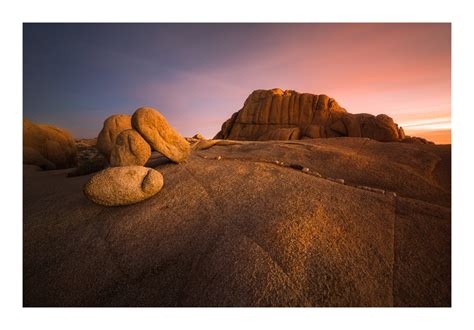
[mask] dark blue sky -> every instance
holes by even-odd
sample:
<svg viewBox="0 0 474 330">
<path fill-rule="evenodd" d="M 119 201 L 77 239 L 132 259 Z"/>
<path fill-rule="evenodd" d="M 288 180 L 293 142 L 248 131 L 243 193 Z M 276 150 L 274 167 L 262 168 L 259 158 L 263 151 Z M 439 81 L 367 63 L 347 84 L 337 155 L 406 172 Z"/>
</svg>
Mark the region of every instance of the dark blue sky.
<svg viewBox="0 0 474 330">
<path fill-rule="evenodd" d="M 397 120 L 425 119 L 423 113 L 438 113 L 444 118 L 450 110 L 450 27 L 446 24 L 437 25 L 409 24 L 393 25 L 353 24 L 24 24 L 24 116 L 36 122 L 53 124 L 68 129 L 75 137 L 93 137 L 97 135 L 105 118 L 116 113 L 131 113 L 140 106 L 156 107 L 178 131 L 187 136 L 200 132 L 211 138 L 231 114 L 240 109 L 249 93 L 255 89 L 281 88 L 330 95 L 351 112 L 389 113 Z M 408 91 L 417 97 L 406 97 Z M 422 114 L 419 118 L 412 114 Z"/>
</svg>

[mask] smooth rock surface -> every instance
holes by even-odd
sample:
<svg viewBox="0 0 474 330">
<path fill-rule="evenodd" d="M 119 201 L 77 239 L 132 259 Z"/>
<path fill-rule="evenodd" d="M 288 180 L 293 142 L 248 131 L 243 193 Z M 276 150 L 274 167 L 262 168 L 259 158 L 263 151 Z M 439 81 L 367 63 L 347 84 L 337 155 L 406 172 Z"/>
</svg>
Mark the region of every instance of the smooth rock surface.
<svg viewBox="0 0 474 330">
<path fill-rule="evenodd" d="M 143 166 L 147 162 L 151 155 L 151 147 L 142 137 L 138 132 L 133 129 L 123 130 L 117 137 L 113 148 L 110 157 L 110 166 L 133 166 L 131 165 Z"/>
<path fill-rule="evenodd" d="M 123 167 L 114 167 L 108 168 L 94 175 L 84 187 L 84 194 L 95 203 L 107 206 L 113 206 L 128 205 L 140 202 L 158 193 L 163 186 L 163 177 L 160 172 L 153 169 L 140 166 L 125 166 Z"/>
<path fill-rule="evenodd" d="M 189 156 L 190 150 L 189 144 L 175 129 L 170 126 L 164 117 L 159 112 L 152 108 L 143 107 L 136 110 L 132 117 L 132 127 L 139 132 L 155 151 L 159 152 L 174 162 L 179 163 L 184 161 Z"/>
</svg>

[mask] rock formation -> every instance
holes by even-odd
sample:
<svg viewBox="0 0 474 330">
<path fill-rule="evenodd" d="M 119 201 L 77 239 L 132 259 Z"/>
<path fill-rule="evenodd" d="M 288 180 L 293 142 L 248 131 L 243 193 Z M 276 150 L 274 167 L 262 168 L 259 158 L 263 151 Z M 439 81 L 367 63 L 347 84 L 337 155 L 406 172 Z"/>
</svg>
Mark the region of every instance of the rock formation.
<svg viewBox="0 0 474 330">
<path fill-rule="evenodd" d="M 163 177 L 160 172 L 153 169 L 140 166 L 125 166 L 123 167 L 110 167 L 94 175 L 84 187 L 84 194 L 95 203 L 107 206 L 116 206 L 133 204 L 144 200 L 154 195 L 160 191 L 163 186 Z"/>
<path fill-rule="evenodd" d="M 136 110 L 132 117 L 132 127 L 139 132 L 142 136 L 150 145 L 153 149 L 159 152 L 174 162 L 178 163 L 184 161 L 188 156 L 190 152 L 189 144 L 175 129 L 170 126 L 164 117 L 159 112 L 152 108 L 143 107 Z"/>
<path fill-rule="evenodd" d="M 184 161 L 189 155 L 191 149 L 188 141 L 184 138 L 168 124 L 165 118 L 157 111 L 151 108 L 138 108 L 132 116 L 124 115 L 115 115 L 107 118 L 97 140 L 97 147 L 108 160 L 97 157 L 89 159 L 67 176 L 78 176 L 94 172 L 108 166 L 112 167 L 94 175 L 84 188 L 84 194 L 93 202 L 107 206 L 128 205 L 139 202 L 157 193 L 163 185 L 163 176 L 157 171 L 143 166 L 150 159 L 152 148 L 174 162 L 178 163 Z"/>
<path fill-rule="evenodd" d="M 142 137 L 138 132 L 133 129 L 130 129 L 123 131 L 117 136 L 114 147 L 112 150 L 110 157 L 110 166 L 129 166 L 134 165 L 143 166 L 147 162 L 151 155 L 151 150 L 150 146 Z"/>
<path fill-rule="evenodd" d="M 104 156 L 108 161 L 117 137 L 122 131 L 132 128 L 131 121 L 131 116 L 124 114 L 118 114 L 108 117 L 104 122 L 103 127 L 99 134 L 97 140 L 96 147 Z"/>
<path fill-rule="evenodd" d="M 24 156 L 23 163 L 37 165 L 45 169 L 60 169 L 73 167 L 77 165 L 77 149 L 74 141 L 71 135 L 63 129 L 51 125 L 35 124 L 25 118 L 23 121 L 23 140 Z"/>
<path fill-rule="evenodd" d="M 354 137 L 367 137 L 381 142 L 401 141 L 405 136 L 403 130 L 388 115 L 354 114 L 349 113 L 332 98 L 325 95 L 315 95 L 307 93 L 299 93 L 292 90 L 284 91 L 278 88 L 270 90 L 257 90 L 251 93 L 245 102 L 243 108 L 234 114 L 223 124 L 220 132 L 216 135 L 215 139 L 247 140 L 288 140 L 310 138 L 341 137 L 345 136 Z"/>
</svg>

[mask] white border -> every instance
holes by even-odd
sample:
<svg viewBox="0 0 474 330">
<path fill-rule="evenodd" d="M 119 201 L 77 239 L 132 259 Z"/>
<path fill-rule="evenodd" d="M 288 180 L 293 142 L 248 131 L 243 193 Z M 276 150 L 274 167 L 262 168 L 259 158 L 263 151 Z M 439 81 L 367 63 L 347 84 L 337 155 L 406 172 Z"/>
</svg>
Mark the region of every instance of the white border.
<svg viewBox="0 0 474 330">
<path fill-rule="evenodd" d="M 2 328 L 69 329 L 94 329 L 98 328 L 127 329 L 144 327 L 195 327 L 237 329 L 246 325 L 261 329 L 314 327 L 379 329 L 422 328 L 439 329 L 468 328 L 472 322 L 469 313 L 472 308 L 473 284 L 472 248 L 474 215 L 469 207 L 472 203 L 473 142 L 473 64 L 474 58 L 472 38 L 473 31 L 472 14 L 468 1 L 377 1 L 357 0 L 316 2 L 312 1 L 207 1 L 95 1 L 85 0 L 78 2 L 66 1 L 32 1 L 2 2 L 0 38 L 2 45 L 1 62 L 2 120 L 2 186 L 1 249 L 2 257 L 1 300 Z M 453 307 L 441 309 L 315 309 L 311 308 L 249 309 L 168 309 L 22 309 L 22 226 L 21 142 L 22 96 L 22 22 L 213 22 L 452 22 L 453 76 L 452 102 L 453 148 Z"/>
</svg>

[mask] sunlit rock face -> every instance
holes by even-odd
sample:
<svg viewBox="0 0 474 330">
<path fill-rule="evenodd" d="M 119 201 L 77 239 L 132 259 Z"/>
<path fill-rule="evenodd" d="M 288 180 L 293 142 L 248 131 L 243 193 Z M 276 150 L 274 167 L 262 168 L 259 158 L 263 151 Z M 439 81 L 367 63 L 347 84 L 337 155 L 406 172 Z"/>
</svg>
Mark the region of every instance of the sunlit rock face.
<svg viewBox="0 0 474 330">
<path fill-rule="evenodd" d="M 306 93 L 301 93 L 291 90 L 284 91 L 278 88 L 269 90 L 256 90 L 249 95 L 242 109 L 235 113 L 222 126 L 222 130 L 214 137 L 220 139 L 245 140 L 288 140 L 309 138 L 348 137 L 365 137 L 384 142 L 399 141 L 405 137 L 402 129 L 388 115 L 354 114 L 349 113 L 334 100 L 326 95 L 317 95 Z"/>
</svg>

